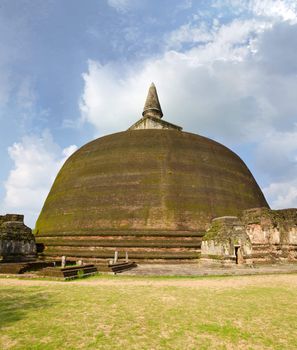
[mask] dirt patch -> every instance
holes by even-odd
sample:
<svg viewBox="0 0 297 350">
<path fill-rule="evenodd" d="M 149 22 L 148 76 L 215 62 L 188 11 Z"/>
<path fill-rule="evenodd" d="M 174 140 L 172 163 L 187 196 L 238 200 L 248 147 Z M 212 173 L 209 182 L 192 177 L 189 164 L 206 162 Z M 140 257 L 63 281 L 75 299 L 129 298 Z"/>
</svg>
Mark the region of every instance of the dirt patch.
<svg viewBox="0 0 297 350">
<path fill-rule="evenodd" d="M 193 278 L 173 279 L 165 279 L 137 278 L 139 277 L 127 278 L 123 277 L 101 278 L 89 280 L 79 280 L 66 282 L 35 280 L 30 280 L 7 278 L 0 278 L 0 286 L 46 286 L 57 285 L 70 286 L 74 285 L 89 286 L 116 286 L 120 287 L 131 286 L 171 287 L 209 288 L 218 289 L 243 288 L 251 286 L 276 286 L 280 287 L 282 285 L 296 287 L 297 285 L 297 274 L 284 274 L 282 275 L 267 275 L 220 277 L 210 278 L 212 277 L 208 277 L 197 279 Z"/>
</svg>

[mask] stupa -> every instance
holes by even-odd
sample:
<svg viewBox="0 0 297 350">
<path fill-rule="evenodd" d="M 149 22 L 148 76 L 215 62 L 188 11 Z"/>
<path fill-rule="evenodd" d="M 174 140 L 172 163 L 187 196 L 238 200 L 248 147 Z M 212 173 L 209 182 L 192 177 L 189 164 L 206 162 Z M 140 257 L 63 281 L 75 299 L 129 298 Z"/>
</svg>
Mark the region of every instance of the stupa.
<svg viewBox="0 0 297 350">
<path fill-rule="evenodd" d="M 98 261 L 112 258 L 116 249 L 122 257 L 127 250 L 131 259 L 145 261 L 192 261 L 198 259 L 201 245 L 201 240 L 212 219 L 221 216 L 238 216 L 242 210 L 261 207 L 269 208 L 263 194 L 251 173 L 240 157 L 223 145 L 206 137 L 182 131 L 181 127 L 163 120 L 163 115 L 155 85 L 151 84 L 141 119 L 131 126 L 128 130 L 99 138 L 83 146 L 69 157 L 58 174 L 44 204 L 36 225 L 36 241 L 45 245 L 43 255 L 48 258 L 55 258 L 65 255 L 72 259 L 83 258 Z"/>
</svg>

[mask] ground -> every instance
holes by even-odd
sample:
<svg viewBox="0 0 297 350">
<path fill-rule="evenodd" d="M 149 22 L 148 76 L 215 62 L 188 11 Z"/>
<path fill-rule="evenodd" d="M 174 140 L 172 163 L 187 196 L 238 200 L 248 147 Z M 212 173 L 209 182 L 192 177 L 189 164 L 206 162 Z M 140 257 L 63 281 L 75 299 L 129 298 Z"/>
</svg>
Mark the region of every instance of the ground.
<svg viewBox="0 0 297 350">
<path fill-rule="evenodd" d="M 282 274 L 280 275 L 176 278 L 125 276 L 102 276 L 70 282 L 43 280 L 29 280 L 9 278 L 0 278 L 0 325 L 1 329 L 0 348 L 5 349 L 130 349 L 194 349 L 297 349 L 297 274 Z"/>
</svg>

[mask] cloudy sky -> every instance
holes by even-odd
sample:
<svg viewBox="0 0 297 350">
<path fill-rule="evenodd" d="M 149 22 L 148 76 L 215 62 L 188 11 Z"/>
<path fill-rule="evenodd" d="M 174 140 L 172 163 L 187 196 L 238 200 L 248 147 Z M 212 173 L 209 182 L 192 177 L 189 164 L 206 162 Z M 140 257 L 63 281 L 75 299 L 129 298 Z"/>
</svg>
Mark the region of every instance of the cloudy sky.
<svg viewBox="0 0 297 350">
<path fill-rule="evenodd" d="M 56 174 L 69 155 L 85 143 L 97 137 L 126 129 L 140 117 L 149 85 L 153 80 L 157 87 L 165 119 L 182 126 L 185 130 L 213 138 L 234 150 L 249 166 L 272 208 L 297 207 L 297 0 L 87 0 L 0 0 L 0 213 L 25 213 L 25 223 L 33 227 Z"/>
</svg>

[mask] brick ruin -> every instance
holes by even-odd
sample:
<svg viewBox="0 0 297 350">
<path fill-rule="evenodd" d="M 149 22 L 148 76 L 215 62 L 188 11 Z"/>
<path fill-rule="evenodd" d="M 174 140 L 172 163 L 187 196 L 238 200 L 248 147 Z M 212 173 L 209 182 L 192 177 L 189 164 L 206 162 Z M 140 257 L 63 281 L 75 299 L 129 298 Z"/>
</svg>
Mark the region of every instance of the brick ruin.
<svg viewBox="0 0 297 350">
<path fill-rule="evenodd" d="M 297 209 L 272 210 L 267 208 L 253 208 L 255 209 L 244 210 L 240 216 L 224 216 L 213 219 L 207 232 L 193 236 L 185 233 L 181 235 L 179 245 L 176 240 L 174 246 L 175 252 L 175 260 L 189 262 L 189 258 L 203 265 L 220 266 L 267 264 L 287 262 L 297 262 Z M 2 256 L 2 262 L 17 262 L 34 260 L 36 256 L 36 246 L 35 239 L 31 229 L 24 224 L 24 216 L 16 214 L 7 214 L 0 217 L 0 256 Z M 160 244 L 166 248 L 157 258 L 163 260 L 167 249 L 172 247 L 172 241 L 161 231 L 159 236 L 155 237 Z M 145 246 L 143 239 L 148 237 L 139 237 L 139 246 Z M 133 258 L 144 261 L 144 257 L 132 254 Z M 127 246 L 127 240 L 123 237 L 123 246 Z M 119 239 L 115 243 L 119 249 Z M 148 247 L 146 254 L 151 255 Z M 190 249 L 186 254 L 185 247 Z"/>
<path fill-rule="evenodd" d="M 256 208 L 243 211 L 241 216 L 226 216 L 213 219 L 211 224 L 204 236 L 201 243 L 201 238 L 189 245 L 196 248 L 192 253 L 197 259 L 200 252 L 201 254 L 200 262 L 204 264 L 217 265 L 252 264 L 288 262 L 297 262 L 297 209 L 272 210 L 267 208 Z M 35 238 L 30 228 L 24 224 L 24 216 L 15 214 L 7 214 L 0 217 L 0 255 L 3 261 L 25 261 L 34 259 L 36 256 L 36 249 Z M 176 245 L 176 259 L 188 260 L 189 256 L 183 256 Z M 183 243 L 180 241 L 180 247 L 183 251 Z M 187 247 L 189 244 L 188 239 L 186 239 Z M 171 245 L 170 239 L 167 244 Z M 163 240 L 163 245 L 167 245 Z M 198 238 L 202 236 L 201 233 Z"/>
<path fill-rule="evenodd" d="M 237 217 L 221 217 L 213 220 L 209 229 L 206 233 L 203 239 L 201 249 L 201 262 L 217 265 L 248 264 L 270 263 L 293 262 L 297 262 L 297 209 L 272 210 L 267 208 L 256 208 L 243 211 L 241 216 Z"/>
<path fill-rule="evenodd" d="M 28 261 L 34 259 L 36 256 L 36 249 L 35 238 L 33 234 L 31 229 L 24 224 L 24 216 L 17 214 L 7 214 L 5 215 L 0 215 L 0 256 L 3 262 L 11 262 Z"/>
</svg>

